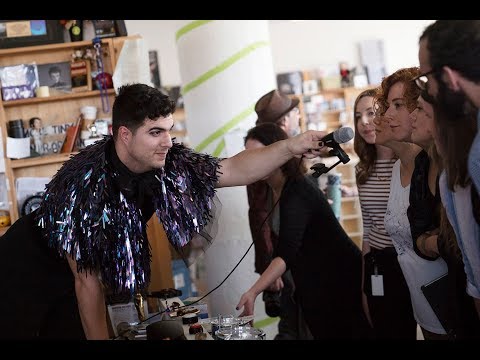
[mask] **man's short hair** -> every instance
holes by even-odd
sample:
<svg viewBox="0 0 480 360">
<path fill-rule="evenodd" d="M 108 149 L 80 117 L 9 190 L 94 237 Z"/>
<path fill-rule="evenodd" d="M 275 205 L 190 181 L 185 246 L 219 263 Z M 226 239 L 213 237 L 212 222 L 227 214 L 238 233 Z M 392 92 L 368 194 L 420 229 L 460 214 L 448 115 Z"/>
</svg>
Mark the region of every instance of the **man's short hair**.
<svg viewBox="0 0 480 360">
<path fill-rule="evenodd" d="M 167 95 L 163 94 L 160 90 L 144 84 L 135 83 L 121 86 L 119 90 L 112 108 L 112 128 L 114 139 L 116 139 L 119 127 L 124 126 L 134 133 L 144 123 L 145 119 L 155 120 L 160 117 L 165 117 L 175 112 L 175 102 L 170 99 Z"/>
<path fill-rule="evenodd" d="M 48 71 L 49 75 L 50 75 L 54 73 L 61 73 L 61 71 L 60 67 L 56 66 L 52 66 L 51 68 L 50 66 L 49 73 Z"/>
</svg>

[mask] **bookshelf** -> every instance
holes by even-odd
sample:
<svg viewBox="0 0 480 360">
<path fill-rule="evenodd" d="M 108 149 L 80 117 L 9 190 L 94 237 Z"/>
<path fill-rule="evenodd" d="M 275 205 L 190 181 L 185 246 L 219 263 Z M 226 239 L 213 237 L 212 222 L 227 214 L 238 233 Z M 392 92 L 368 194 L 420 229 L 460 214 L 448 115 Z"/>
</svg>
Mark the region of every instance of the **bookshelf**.
<svg viewBox="0 0 480 360">
<path fill-rule="evenodd" d="M 84 106 L 96 106 L 98 110 L 97 118 L 104 118 L 111 117 L 111 113 L 103 113 L 99 89 L 91 91 L 75 92 L 45 97 L 38 97 L 7 101 L 0 101 L 0 125 L 4 149 L 5 172 L 10 216 L 12 224 L 20 217 L 17 199 L 16 186 L 16 179 L 23 177 L 52 177 L 65 161 L 69 159 L 74 153 L 57 153 L 34 157 L 18 159 L 11 159 L 6 157 L 7 122 L 16 119 L 23 119 L 24 129 L 29 127 L 28 120 L 33 117 L 39 117 L 42 121 L 43 126 L 58 125 L 69 123 L 75 123 L 80 113 L 80 108 Z M 93 47 L 91 40 L 65 43 L 5 49 L 0 50 L 0 67 L 34 63 L 38 65 L 59 62 L 71 61 L 73 50 Z M 138 38 L 138 36 L 131 37 L 119 37 L 102 39 L 101 45 L 105 72 L 113 74 L 119 54 L 125 40 Z M 107 94 L 112 105 L 115 95 L 114 89 L 108 89 Z M 6 231 L 6 228 L 0 228 L 0 234 Z"/>
<path fill-rule="evenodd" d="M 353 109 L 356 97 L 370 86 L 365 88 L 357 88 L 353 87 L 341 88 L 329 88 L 310 95 L 297 95 L 301 100 L 301 112 L 303 120 L 303 126 L 307 129 L 316 129 L 330 133 L 343 126 L 354 128 Z M 361 248 L 363 227 L 360 204 L 358 196 L 342 197 L 340 222 L 347 233 L 357 245 Z M 356 188 L 355 171 L 355 165 L 359 162 L 353 148 L 353 141 L 349 141 L 341 146 L 347 152 L 351 160 L 346 164 L 340 164 L 331 171 L 333 173 L 342 174 L 341 184 L 351 188 Z M 335 158 L 321 159 L 316 160 L 313 162 L 324 162 L 328 167 L 339 159 Z"/>
</svg>

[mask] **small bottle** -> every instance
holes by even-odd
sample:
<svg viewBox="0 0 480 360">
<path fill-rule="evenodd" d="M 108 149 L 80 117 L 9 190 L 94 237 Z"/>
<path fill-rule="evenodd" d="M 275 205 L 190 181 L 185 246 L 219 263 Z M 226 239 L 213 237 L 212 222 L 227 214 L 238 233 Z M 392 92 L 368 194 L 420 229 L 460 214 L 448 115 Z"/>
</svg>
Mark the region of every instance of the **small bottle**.
<svg viewBox="0 0 480 360">
<path fill-rule="evenodd" d="M 80 20 L 74 20 L 72 25 L 70 28 L 70 37 L 72 42 L 81 41 L 82 41 L 83 38 L 82 33 L 82 25 Z"/>
<path fill-rule="evenodd" d="M 341 213 L 341 174 L 329 174 L 327 180 L 327 198 L 333 202 L 331 205 L 333 211 L 337 219 L 340 221 Z"/>
</svg>

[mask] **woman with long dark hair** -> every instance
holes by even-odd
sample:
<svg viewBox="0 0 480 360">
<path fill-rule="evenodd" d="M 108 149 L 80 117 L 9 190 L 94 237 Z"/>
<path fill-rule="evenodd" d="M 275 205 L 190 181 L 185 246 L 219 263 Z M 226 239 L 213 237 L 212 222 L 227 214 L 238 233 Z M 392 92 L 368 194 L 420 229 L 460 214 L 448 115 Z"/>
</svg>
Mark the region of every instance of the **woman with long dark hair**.
<svg viewBox="0 0 480 360">
<path fill-rule="evenodd" d="M 305 176 L 301 159 L 294 158 L 273 172 L 264 179 L 272 189 L 272 197 L 273 215 L 271 221 L 272 229 L 278 233 L 279 239 L 277 254 L 269 266 L 251 288 L 243 294 L 236 309 L 244 307 L 242 315 L 253 315 L 255 298 L 287 270 L 291 269 L 296 287 L 295 296 L 311 333 L 315 339 L 333 338 L 359 338 L 368 336 L 369 326 L 362 309 L 359 288 L 361 284 L 361 252 L 341 227 L 327 200 L 315 181 L 309 176 Z M 273 143 L 287 138 L 287 134 L 275 124 L 263 124 L 249 130 L 246 137 L 246 149 L 261 148 Z"/>
</svg>

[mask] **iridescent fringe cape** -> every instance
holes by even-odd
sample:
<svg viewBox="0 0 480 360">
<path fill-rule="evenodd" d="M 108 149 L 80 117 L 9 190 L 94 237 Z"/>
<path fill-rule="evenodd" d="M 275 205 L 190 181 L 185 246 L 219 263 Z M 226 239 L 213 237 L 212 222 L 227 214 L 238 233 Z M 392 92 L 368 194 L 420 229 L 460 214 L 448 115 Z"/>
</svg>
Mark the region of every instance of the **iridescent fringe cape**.
<svg viewBox="0 0 480 360">
<path fill-rule="evenodd" d="M 86 148 L 66 162 L 47 186 L 36 219 L 49 246 L 56 249 L 62 258 L 68 253 L 77 261 L 77 271 L 94 270 L 99 272 L 103 283 L 115 294 L 141 292 L 146 289 L 150 281 L 150 263 L 151 253 L 146 233 L 146 224 L 136 203 L 127 199 L 114 185 L 114 180 L 118 173 L 106 156 L 107 143 L 114 140 L 108 136 Z M 154 189 L 152 201 L 158 218 L 163 225 L 169 241 L 175 249 L 180 250 L 189 243 L 193 236 L 202 231 L 212 218 L 211 212 L 220 159 L 204 154 L 196 153 L 181 144 L 174 144 L 167 155 L 165 167 L 154 171 L 155 178 L 162 184 Z"/>
</svg>

